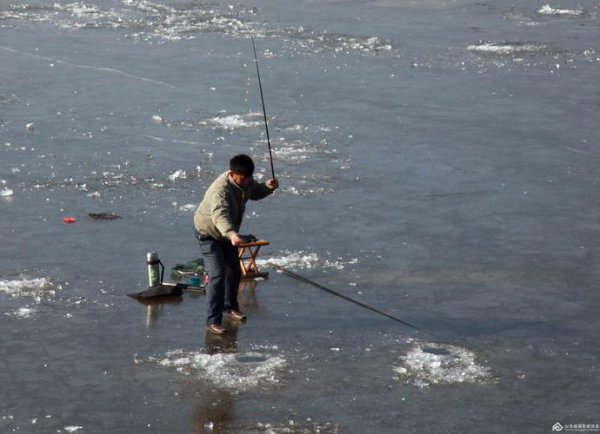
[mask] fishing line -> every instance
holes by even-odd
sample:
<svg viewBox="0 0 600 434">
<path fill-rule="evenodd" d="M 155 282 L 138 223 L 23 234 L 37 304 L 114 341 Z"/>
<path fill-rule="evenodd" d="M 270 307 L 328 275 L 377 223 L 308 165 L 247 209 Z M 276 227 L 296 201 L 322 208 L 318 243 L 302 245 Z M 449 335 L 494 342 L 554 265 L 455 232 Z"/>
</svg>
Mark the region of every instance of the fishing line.
<svg viewBox="0 0 600 434">
<path fill-rule="evenodd" d="M 270 162 L 272 174 L 272 178 L 275 179 L 275 175 L 274 170 L 272 154 L 270 139 L 266 111 L 263 92 L 262 86 L 259 69 L 258 61 L 255 44 L 253 36 L 251 36 L 251 39 L 253 47 L 255 63 L 259 86 L 261 98 L 264 120 L 266 132 L 268 146 Z"/>
<path fill-rule="evenodd" d="M 415 325 L 409 323 L 389 314 L 358 301 L 313 281 L 288 270 L 283 267 L 278 267 L 279 271 L 288 276 L 307 284 L 322 290 L 328 293 L 341 298 L 378 314 L 386 317 L 411 328 L 418 331 L 441 340 L 441 338 L 432 333 L 425 330 Z"/>
</svg>

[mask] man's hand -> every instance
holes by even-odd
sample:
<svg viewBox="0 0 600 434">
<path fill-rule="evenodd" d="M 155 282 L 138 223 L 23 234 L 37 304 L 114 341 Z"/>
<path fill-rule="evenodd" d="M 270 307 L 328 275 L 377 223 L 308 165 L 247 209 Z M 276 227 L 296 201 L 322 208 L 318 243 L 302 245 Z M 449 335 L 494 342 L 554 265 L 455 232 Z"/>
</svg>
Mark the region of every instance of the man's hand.
<svg viewBox="0 0 600 434">
<path fill-rule="evenodd" d="M 230 238 L 231 244 L 234 246 L 239 246 L 239 245 L 244 243 L 244 242 L 243 238 L 238 235 L 240 234 L 234 233 Z"/>
<path fill-rule="evenodd" d="M 270 179 L 264 184 L 268 185 L 266 186 L 272 190 L 276 190 L 279 186 L 279 183 L 277 179 Z"/>
</svg>

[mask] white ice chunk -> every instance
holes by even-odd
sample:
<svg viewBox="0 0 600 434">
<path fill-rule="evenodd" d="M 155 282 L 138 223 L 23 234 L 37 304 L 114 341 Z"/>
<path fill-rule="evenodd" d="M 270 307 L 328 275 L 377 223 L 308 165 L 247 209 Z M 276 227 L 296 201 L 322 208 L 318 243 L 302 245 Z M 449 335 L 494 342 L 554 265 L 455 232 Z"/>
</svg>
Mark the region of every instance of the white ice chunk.
<svg viewBox="0 0 600 434">
<path fill-rule="evenodd" d="M 0 292 L 4 292 L 14 298 L 25 296 L 34 297 L 36 298 L 44 295 L 47 296 L 53 296 L 55 293 L 54 287 L 50 280 L 46 278 L 34 278 L 23 276 L 18 278 L 10 279 L 0 278 Z"/>
<path fill-rule="evenodd" d="M 279 383 L 279 376 L 287 362 L 282 356 L 252 352 L 234 354 L 228 353 L 209 354 L 202 352 L 185 352 L 181 350 L 174 350 L 166 353 L 164 358 L 158 360 L 154 358 L 149 359 L 162 366 L 174 368 L 181 373 L 205 379 L 222 388 L 237 391 L 243 391 L 253 388 L 266 385 L 274 385 Z"/>
<path fill-rule="evenodd" d="M 173 182 L 177 180 L 178 179 L 185 179 L 187 176 L 186 171 L 181 169 L 180 169 L 176 171 L 169 176 L 169 180 Z"/>
<path fill-rule="evenodd" d="M 187 204 L 179 207 L 179 210 L 182 211 L 195 211 L 195 210 L 197 207 L 197 205 L 195 204 Z"/>
<path fill-rule="evenodd" d="M 227 130 L 231 130 L 245 128 L 249 128 L 258 127 L 262 125 L 262 118 L 260 113 L 248 113 L 250 114 L 242 115 L 236 114 L 227 116 L 217 117 L 208 120 L 213 124 L 219 127 Z"/>
<path fill-rule="evenodd" d="M 427 387 L 433 384 L 468 383 L 481 383 L 491 379 L 489 368 L 480 365 L 475 361 L 476 357 L 474 353 L 463 348 L 449 344 L 419 343 L 411 348 L 403 358 L 403 365 L 392 369 L 398 374 L 412 378 L 412 383 L 420 387 Z"/>
<path fill-rule="evenodd" d="M 312 252 L 298 251 L 294 252 L 288 251 L 284 251 L 283 256 L 268 258 L 258 258 L 256 262 L 260 266 L 279 268 L 281 267 L 297 269 L 309 269 L 313 268 L 332 269 L 336 269 L 340 270 L 344 268 L 347 263 L 340 258 L 336 258 L 339 260 L 321 259 L 316 253 Z"/>
<path fill-rule="evenodd" d="M 583 10 L 579 9 L 567 9 L 553 8 L 548 3 L 538 10 L 538 13 L 544 15 L 551 15 L 574 16 L 578 16 L 583 14 Z"/>
</svg>

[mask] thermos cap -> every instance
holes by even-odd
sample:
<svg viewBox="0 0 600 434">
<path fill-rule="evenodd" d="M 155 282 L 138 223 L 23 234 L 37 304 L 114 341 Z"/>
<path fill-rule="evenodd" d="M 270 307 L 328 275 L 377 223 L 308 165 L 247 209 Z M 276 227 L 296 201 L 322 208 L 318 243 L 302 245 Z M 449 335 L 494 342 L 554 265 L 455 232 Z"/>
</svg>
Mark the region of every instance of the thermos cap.
<svg viewBox="0 0 600 434">
<path fill-rule="evenodd" d="M 148 253 L 147 254 L 147 261 L 154 261 L 158 259 L 158 254 L 155 252 L 150 252 Z"/>
</svg>

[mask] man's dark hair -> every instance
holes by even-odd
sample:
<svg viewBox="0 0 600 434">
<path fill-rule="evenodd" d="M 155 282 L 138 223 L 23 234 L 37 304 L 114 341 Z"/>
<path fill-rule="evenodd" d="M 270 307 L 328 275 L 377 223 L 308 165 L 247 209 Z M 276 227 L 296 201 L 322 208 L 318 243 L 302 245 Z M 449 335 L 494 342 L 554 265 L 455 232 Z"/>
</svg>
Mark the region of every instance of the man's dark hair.
<svg viewBox="0 0 600 434">
<path fill-rule="evenodd" d="M 233 157 L 230 161 L 230 170 L 235 173 L 242 175 L 246 177 L 252 177 L 255 167 L 253 162 L 251 158 L 245 154 L 241 154 Z"/>
</svg>

